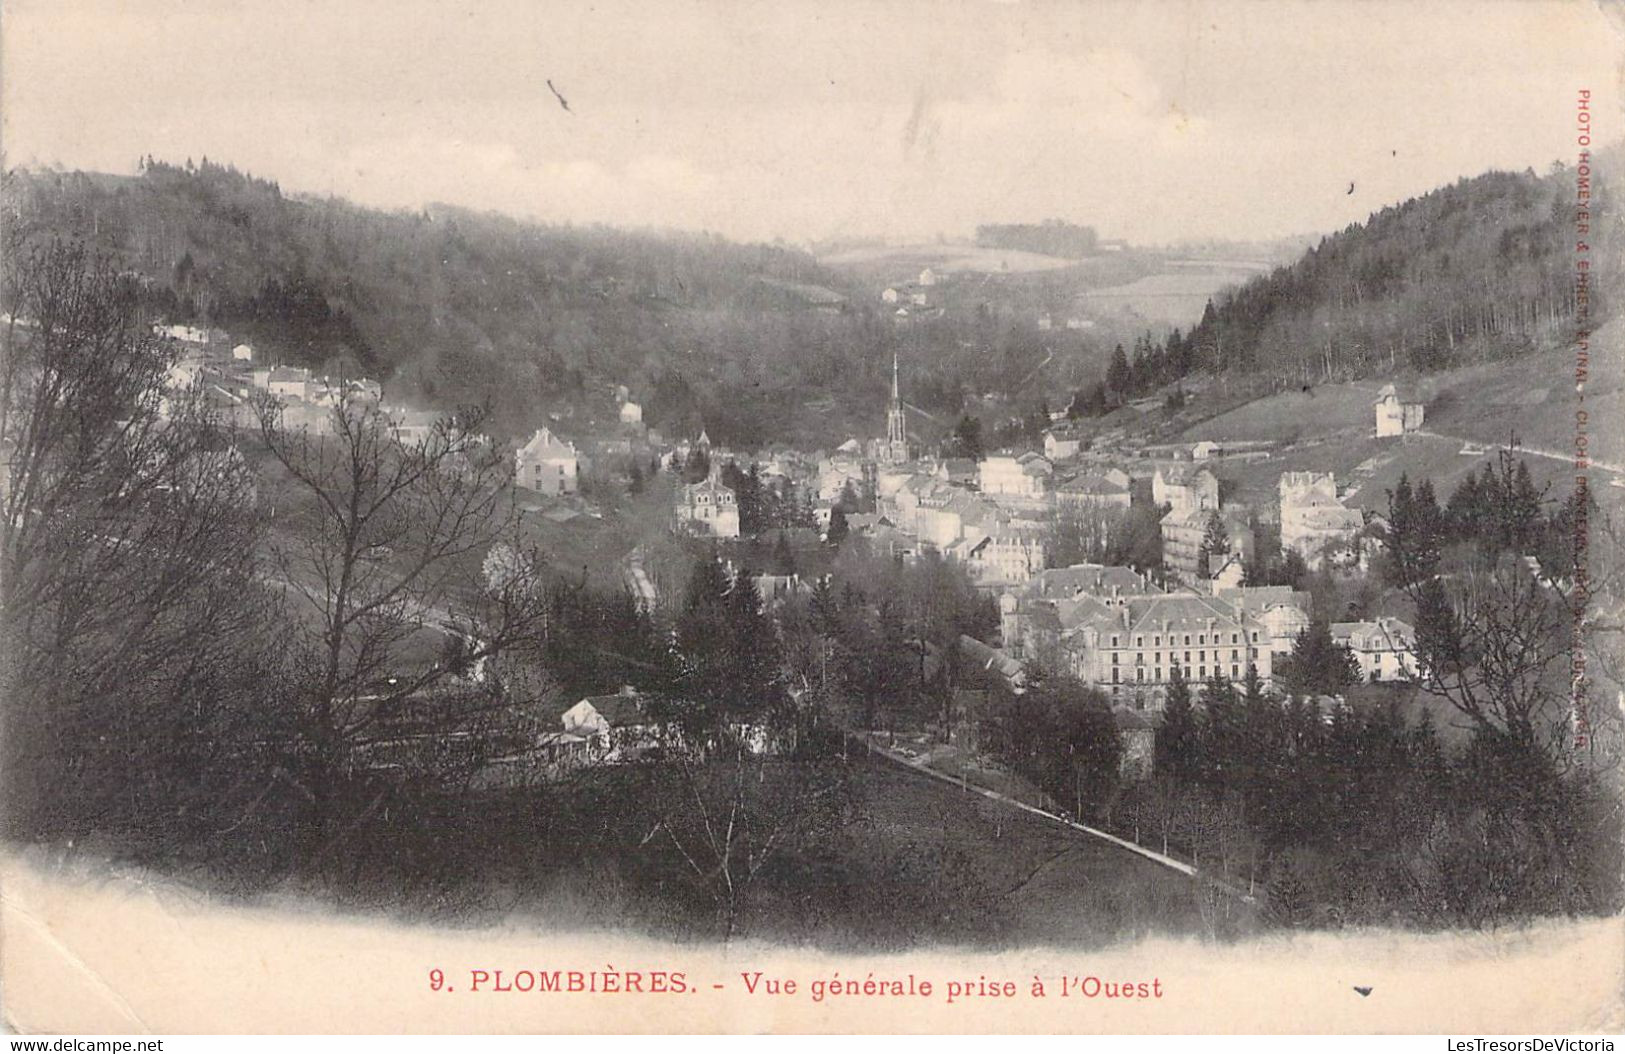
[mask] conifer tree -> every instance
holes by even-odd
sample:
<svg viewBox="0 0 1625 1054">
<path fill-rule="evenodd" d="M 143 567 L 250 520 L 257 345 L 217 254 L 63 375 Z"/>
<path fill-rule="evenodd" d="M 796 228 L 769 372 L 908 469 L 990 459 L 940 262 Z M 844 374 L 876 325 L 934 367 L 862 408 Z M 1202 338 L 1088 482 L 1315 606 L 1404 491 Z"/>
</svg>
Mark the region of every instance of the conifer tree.
<svg viewBox="0 0 1625 1054">
<path fill-rule="evenodd" d="M 1338 644 L 1332 639 L 1328 623 L 1317 620 L 1304 629 L 1295 640 L 1291 653 L 1280 661 L 1278 674 L 1288 694 L 1334 695 L 1363 680 L 1358 662 L 1347 646 Z"/>
<path fill-rule="evenodd" d="M 833 546 L 838 546 L 845 540 L 849 532 L 849 528 L 845 512 L 841 505 L 837 504 L 832 508 L 829 525 L 826 535 L 826 542 Z"/>
<path fill-rule="evenodd" d="M 1171 672 L 1165 699 L 1162 726 L 1157 730 L 1155 744 L 1155 767 L 1158 772 L 1165 772 L 1180 782 L 1189 783 L 1196 779 L 1201 767 L 1199 732 L 1192 703 L 1190 687 L 1182 668 L 1176 665 Z"/>
</svg>

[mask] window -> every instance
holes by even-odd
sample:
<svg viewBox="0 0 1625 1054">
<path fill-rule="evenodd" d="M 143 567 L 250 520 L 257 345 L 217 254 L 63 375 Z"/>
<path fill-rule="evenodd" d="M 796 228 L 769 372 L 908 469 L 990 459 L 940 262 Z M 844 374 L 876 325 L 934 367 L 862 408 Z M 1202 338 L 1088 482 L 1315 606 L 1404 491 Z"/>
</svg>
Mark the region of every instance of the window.
<svg viewBox="0 0 1625 1054">
<path fill-rule="evenodd" d="M 1111 646 L 1115 648 L 1119 643 L 1119 639 L 1117 635 L 1113 635 L 1111 638 Z"/>
<path fill-rule="evenodd" d="M 1239 649 L 1234 649 L 1234 647 L 1231 651 L 1231 657 L 1233 661 L 1234 661 L 1239 659 Z"/>
<path fill-rule="evenodd" d="M 1113 666 L 1119 665 L 1119 661 L 1120 653 L 1114 651 L 1111 654 L 1111 660 Z"/>
<path fill-rule="evenodd" d="M 1162 679 L 1162 671 L 1160 667 L 1154 668 L 1154 680 L 1160 682 Z"/>
<path fill-rule="evenodd" d="M 1239 668 L 1236 664 L 1232 664 L 1231 669 L 1231 674 L 1232 678 L 1240 677 Z"/>
<path fill-rule="evenodd" d="M 1258 631 L 1254 630 L 1251 634 L 1251 638 L 1254 643 L 1258 642 L 1259 636 Z"/>
<path fill-rule="evenodd" d="M 1234 631 L 1231 635 L 1231 643 L 1234 644 L 1238 643 L 1238 635 Z"/>
<path fill-rule="evenodd" d="M 1191 645 L 1191 637 L 1187 632 L 1184 636 L 1183 644 L 1187 646 Z"/>
<path fill-rule="evenodd" d="M 1249 659 L 1256 659 L 1258 655 L 1258 649 L 1254 648 L 1249 648 Z"/>
<path fill-rule="evenodd" d="M 1143 636 L 1141 637 L 1136 637 L 1135 647 L 1143 647 Z"/>
<path fill-rule="evenodd" d="M 1198 644 L 1205 644 L 1205 634 L 1198 634 Z"/>
<path fill-rule="evenodd" d="M 1114 685 L 1119 683 L 1119 669 L 1115 667 L 1112 670 L 1111 680 Z"/>
<path fill-rule="evenodd" d="M 1161 654 L 1159 650 L 1158 652 L 1154 652 L 1153 660 L 1155 664 L 1160 664 L 1161 660 Z"/>
<path fill-rule="evenodd" d="M 1144 672 L 1143 668 L 1138 668 L 1136 671 L 1137 676 L 1136 679 L 1139 683 L 1144 681 Z"/>
<path fill-rule="evenodd" d="M 1206 666 L 1202 664 L 1199 668 L 1199 676 L 1205 679 L 1206 675 Z"/>
<path fill-rule="evenodd" d="M 1154 635 L 1154 646 L 1160 647 L 1160 643 L 1161 639 L 1160 635 Z"/>
<path fill-rule="evenodd" d="M 1136 653 L 1135 658 L 1135 664 L 1138 666 L 1143 666 L 1143 662 L 1144 658 L 1143 653 Z"/>
</svg>

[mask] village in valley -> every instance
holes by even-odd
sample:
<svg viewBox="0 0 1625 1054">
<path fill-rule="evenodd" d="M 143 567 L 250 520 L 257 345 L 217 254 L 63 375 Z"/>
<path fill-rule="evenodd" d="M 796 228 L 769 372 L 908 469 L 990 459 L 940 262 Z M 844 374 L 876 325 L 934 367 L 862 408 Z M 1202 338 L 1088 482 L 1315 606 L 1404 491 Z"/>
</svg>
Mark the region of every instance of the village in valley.
<svg viewBox="0 0 1625 1054">
<path fill-rule="evenodd" d="M 416 924 L 885 953 L 932 947 L 1093 949 L 1154 939 L 1229 946 L 1292 931 L 1454 931 L 1613 916 L 1625 902 L 1625 679 L 1619 496 L 1625 488 L 1625 376 L 1621 332 L 1614 180 L 1619 144 L 1580 158 L 1530 146 L 1413 162 L 1389 146 L 1354 177 L 1302 169 L 1302 194 L 1274 202 L 1263 177 L 1225 168 L 1259 146 L 1200 117 L 1108 148 L 1071 133 L 1143 80 L 1148 100 L 1097 131 L 1161 122 L 1165 42 L 1155 18 L 1130 65 L 1032 49 L 1054 29 L 1039 21 L 981 47 L 977 20 L 1033 19 L 1029 5 L 993 5 L 940 40 L 969 74 L 951 91 L 874 77 L 927 26 L 830 36 L 828 55 L 862 55 L 850 79 L 790 61 L 754 117 L 732 78 L 731 36 L 706 70 L 613 31 L 597 83 L 534 95 L 531 59 L 489 65 L 515 98 L 444 151 L 403 130 L 326 174 L 306 172 L 321 151 L 280 163 L 291 187 L 152 132 L 73 168 L 23 161 L 0 172 L 0 853 L 57 873 L 68 858 L 241 905 L 301 905 Z M 1599 249 L 1575 266 L 1576 195 Z M 391 171 L 401 198 L 344 197 Z M 663 134 L 669 106 L 689 136 L 655 150 Z M 1170 193 L 1164 210 L 1131 205 L 1146 186 Z M 1272 89 L 1262 118 L 1298 96 Z"/>
<path fill-rule="evenodd" d="M 949 722 L 886 727 L 883 749 L 912 764 L 952 758 L 945 771 L 998 763 L 966 754 L 990 690 L 1020 696 L 1030 662 L 1049 663 L 1104 696 L 1121 739 L 1120 776 L 1128 783 L 1150 780 L 1170 684 L 1257 684 L 1283 707 L 1295 698 L 1277 671 L 1328 604 L 1315 605 L 1315 582 L 1342 596 L 1372 576 L 1387 524 L 1382 515 L 1347 505 L 1335 472 L 1287 469 L 1269 492 L 1236 498 L 1231 466 L 1267 467 L 1282 444 L 1253 440 L 1152 443 L 1119 429 L 1090 428 L 1070 406 L 1053 412 L 1030 448 L 967 453 L 952 435 L 931 444 L 915 434 L 895 359 L 882 435 L 850 438 L 832 450 L 729 450 L 706 433 L 671 439 L 648 427 L 629 387 L 617 385 L 600 429 L 568 439 L 546 424 L 512 446 L 512 496 L 528 514 L 554 524 L 606 516 L 583 481 L 609 472 L 628 474 L 639 488 L 665 475 L 670 500 L 658 529 L 690 554 L 711 553 L 736 584 L 748 579 L 766 611 L 827 584 L 829 556 L 845 544 L 907 567 L 927 559 L 955 566 L 998 613 L 983 639 L 966 635 L 954 644 L 975 671 L 954 693 Z M 330 434 L 336 413 L 375 409 L 403 448 L 429 443 L 447 411 L 392 404 L 375 379 L 322 377 L 309 368 L 256 363 L 254 349 L 221 331 L 161 322 L 152 331 L 175 355 L 165 380 L 171 393 L 198 389 L 234 429 L 258 428 L 257 405 L 274 405 L 279 426 L 319 436 Z M 605 684 L 602 693 L 558 701 L 557 727 L 539 732 L 531 749 L 494 760 L 491 777 L 510 783 L 526 768 L 560 779 L 577 766 L 623 760 L 657 741 L 653 719 L 631 686 Z M 1354 665 L 1338 691 L 1306 691 L 1296 700 L 1328 722 L 1356 696 L 1381 703 L 1416 680 L 1415 628 L 1403 618 L 1376 610 L 1322 621 Z M 1137 511 L 1149 527 L 1157 561 L 1063 562 L 1068 532 L 1103 541 Z M 1399 449 L 1424 423 L 1424 404 L 1403 401 L 1392 383 L 1373 386 L 1368 436 Z M 626 589 L 648 616 L 665 609 L 640 547 L 616 563 Z M 927 269 L 914 284 L 884 290 L 882 302 L 931 310 L 945 281 Z M 753 492 L 774 494 L 780 515 L 745 532 L 737 489 L 747 477 Z M 766 565 L 752 566 L 745 543 L 778 540 L 779 548 Z M 800 571 L 786 539 L 814 553 Z M 1284 569 L 1292 583 L 1260 582 Z M 899 306 L 894 322 L 905 326 L 913 316 Z"/>
</svg>

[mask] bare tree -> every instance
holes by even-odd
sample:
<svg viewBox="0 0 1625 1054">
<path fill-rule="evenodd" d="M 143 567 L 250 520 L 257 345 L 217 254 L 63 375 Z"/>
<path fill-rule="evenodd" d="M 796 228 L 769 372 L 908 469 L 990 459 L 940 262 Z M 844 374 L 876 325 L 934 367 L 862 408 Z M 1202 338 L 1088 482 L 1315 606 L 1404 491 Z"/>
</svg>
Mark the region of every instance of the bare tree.
<svg viewBox="0 0 1625 1054">
<path fill-rule="evenodd" d="M 502 719 L 520 720 L 524 702 L 487 678 L 487 664 L 538 632 L 546 608 L 535 578 L 540 556 L 519 541 L 508 459 L 480 430 L 485 414 L 472 408 L 442 417 L 421 441 L 403 441 L 388 413 L 373 402 L 349 400 L 332 408 L 320 430 L 282 428 L 283 407 L 268 396 L 257 403 L 260 439 L 290 483 L 279 497 L 272 548 L 278 584 L 294 596 L 303 647 L 312 658 L 297 732 L 309 793 L 321 828 L 336 819 L 338 785 L 362 772 L 392 770 L 440 784 L 464 782 L 482 758 L 507 748 Z M 436 633 L 459 639 L 450 662 L 444 649 L 423 649 Z M 383 800 L 382 792 L 369 792 L 355 824 Z M 498 543 L 501 575 L 487 575 L 486 564 Z"/>
<path fill-rule="evenodd" d="M 845 764 L 833 750 L 811 751 L 804 740 L 802 752 L 792 758 L 764 748 L 760 727 L 715 730 L 702 742 L 674 731 L 663 734 L 658 759 L 644 763 L 636 812 L 645 812 L 652 822 L 642 842 L 656 853 L 669 854 L 674 872 L 712 905 L 724 940 L 732 938 L 750 890 L 770 864 L 806 845 L 828 838 L 852 813 L 851 788 Z"/>
<path fill-rule="evenodd" d="M 1533 758 L 1551 751 L 1560 739 L 1565 718 L 1561 705 L 1568 686 L 1563 675 L 1572 659 L 1577 638 L 1572 585 L 1547 576 L 1518 545 L 1497 547 L 1468 543 L 1447 547 L 1444 526 L 1391 505 L 1391 523 L 1385 541 L 1398 566 L 1427 570 L 1403 576 L 1401 587 L 1416 610 L 1418 679 L 1426 690 L 1447 700 L 1486 741 Z M 1515 471 L 1511 451 L 1502 451 L 1492 481 L 1498 492 L 1513 493 Z M 1510 534 L 1528 534 L 1535 525 L 1524 525 Z"/>
<path fill-rule="evenodd" d="M 255 583 L 258 528 L 251 473 L 197 385 L 177 387 L 173 353 L 145 332 L 133 284 L 78 245 L 11 246 L 5 258 L 4 397 L 0 442 L 7 455 L 0 542 L 0 631 L 2 635 L 7 809 L 13 830 L 32 835 L 160 824 L 172 832 L 207 813 L 221 767 L 241 769 L 244 744 L 251 735 L 243 672 L 261 666 L 249 653 L 265 642 L 270 599 Z"/>
</svg>

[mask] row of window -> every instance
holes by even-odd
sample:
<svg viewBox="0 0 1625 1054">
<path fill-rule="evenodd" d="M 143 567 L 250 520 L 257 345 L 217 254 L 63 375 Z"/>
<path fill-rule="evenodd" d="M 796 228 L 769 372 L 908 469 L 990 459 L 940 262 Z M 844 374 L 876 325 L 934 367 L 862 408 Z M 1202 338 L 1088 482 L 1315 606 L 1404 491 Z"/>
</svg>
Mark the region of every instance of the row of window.
<svg viewBox="0 0 1625 1054">
<path fill-rule="evenodd" d="M 1144 652 L 1137 652 L 1134 657 L 1136 666 L 1146 665 Z M 1198 649 L 1197 654 L 1197 662 L 1205 662 L 1208 657 L 1206 649 Z M 1121 652 L 1113 651 L 1111 655 L 1112 666 L 1120 665 Z M 1258 656 L 1258 649 L 1250 646 L 1247 650 L 1249 660 L 1256 660 Z M 1240 659 L 1240 648 L 1231 648 L 1229 657 L 1234 661 Z M 1162 652 L 1156 650 L 1152 657 L 1152 664 L 1160 664 L 1162 660 Z M 1190 651 L 1184 651 L 1183 656 L 1183 663 L 1188 666 L 1192 660 Z M 1216 661 L 1222 660 L 1221 649 L 1214 648 L 1212 658 Z M 1170 662 L 1175 662 L 1175 653 L 1169 651 Z"/>
<path fill-rule="evenodd" d="M 1197 645 L 1204 645 L 1208 644 L 1207 634 L 1201 632 L 1197 637 Z M 1231 644 L 1239 644 L 1241 634 L 1232 631 L 1229 635 Z M 1135 636 L 1135 647 L 1145 647 L 1145 639 L 1143 635 Z M 1162 635 L 1156 633 L 1153 637 L 1153 646 L 1159 648 L 1162 644 Z M 1215 633 L 1212 637 L 1212 643 L 1216 645 L 1223 643 L 1222 638 L 1223 634 Z M 1189 647 L 1192 643 L 1192 634 L 1183 634 L 1183 644 Z M 1112 635 L 1110 645 L 1114 648 L 1119 647 L 1119 635 Z M 1251 635 L 1251 641 L 1255 643 L 1260 639 L 1258 630 L 1252 630 Z M 1175 634 L 1168 634 L 1168 645 L 1176 644 Z"/>
<path fill-rule="evenodd" d="M 1135 668 L 1135 683 L 1143 683 L 1147 682 L 1145 666 Z M 1208 665 L 1198 665 L 1195 679 L 1204 680 L 1208 677 Z M 1239 679 L 1242 675 L 1239 663 L 1231 663 L 1230 668 L 1230 678 Z M 1154 667 L 1151 682 L 1163 682 L 1163 671 L 1161 667 Z M 1114 667 L 1111 672 L 1111 683 L 1115 685 L 1122 683 L 1119 668 Z M 1224 672 L 1222 665 L 1214 663 L 1212 671 L 1215 676 L 1223 676 Z M 1185 667 L 1186 677 L 1190 677 L 1189 667 Z"/>
</svg>

